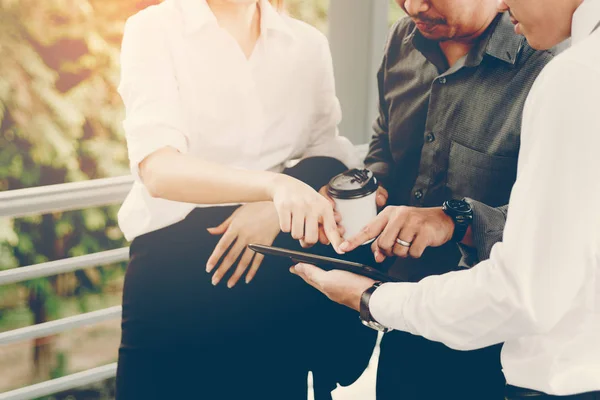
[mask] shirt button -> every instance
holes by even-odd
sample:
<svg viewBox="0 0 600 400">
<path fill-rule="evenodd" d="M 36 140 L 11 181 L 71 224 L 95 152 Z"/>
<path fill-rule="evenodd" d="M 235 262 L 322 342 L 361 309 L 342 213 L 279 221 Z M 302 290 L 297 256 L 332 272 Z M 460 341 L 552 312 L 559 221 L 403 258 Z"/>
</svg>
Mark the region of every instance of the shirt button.
<svg viewBox="0 0 600 400">
<path fill-rule="evenodd" d="M 420 190 L 415 191 L 414 194 L 415 198 L 419 200 L 420 199 L 423 197 L 423 193 L 422 190 L 418 189 Z"/>
<path fill-rule="evenodd" d="M 446 84 L 447 82 L 447 81 L 446 77 L 441 77 L 439 80 L 440 84 Z"/>
<path fill-rule="evenodd" d="M 435 141 L 435 137 L 433 133 L 428 133 L 426 136 L 426 142 L 431 143 Z"/>
</svg>

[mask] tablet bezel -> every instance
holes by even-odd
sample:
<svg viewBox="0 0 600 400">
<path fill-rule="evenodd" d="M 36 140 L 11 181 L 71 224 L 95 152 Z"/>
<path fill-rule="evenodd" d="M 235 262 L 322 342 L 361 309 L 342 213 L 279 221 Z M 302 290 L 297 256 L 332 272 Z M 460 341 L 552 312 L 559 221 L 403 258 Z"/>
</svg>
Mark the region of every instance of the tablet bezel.
<svg viewBox="0 0 600 400">
<path fill-rule="evenodd" d="M 362 264 L 324 256 L 322 256 L 281 248 L 256 244 L 249 244 L 248 248 L 258 253 L 265 255 L 270 255 L 290 259 L 294 262 L 308 263 L 316 265 L 326 270 L 336 269 L 343 270 L 371 278 L 383 282 L 396 282 L 397 280 L 390 276 L 372 267 Z"/>
</svg>

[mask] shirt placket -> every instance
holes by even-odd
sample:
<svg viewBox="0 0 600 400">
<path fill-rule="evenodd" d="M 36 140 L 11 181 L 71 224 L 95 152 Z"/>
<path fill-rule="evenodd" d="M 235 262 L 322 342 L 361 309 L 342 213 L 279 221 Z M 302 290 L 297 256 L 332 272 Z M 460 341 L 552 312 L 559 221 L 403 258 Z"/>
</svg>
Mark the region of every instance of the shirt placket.
<svg viewBox="0 0 600 400">
<path fill-rule="evenodd" d="M 417 178 L 411 192 L 410 205 L 421 207 L 426 205 L 431 186 L 434 182 L 434 178 L 440 168 L 439 164 L 439 152 L 444 150 L 443 141 L 444 132 L 436 131 L 436 127 L 444 125 L 439 123 L 440 117 L 440 110 L 445 110 L 444 99 L 451 98 L 445 94 L 450 90 L 451 81 L 455 73 L 463 67 L 462 62 L 458 62 L 455 66 L 439 76 L 432 82 L 427 117 L 423 139 L 423 145 L 421 151 L 421 159 Z"/>
<path fill-rule="evenodd" d="M 251 59 L 245 65 L 245 72 L 246 76 L 244 80 L 243 96 L 245 97 L 245 106 L 248 117 L 249 124 L 241 127 L 244 133 L 244 145 L 243 152 L 250 165 L 256 162 L 260 157 L 261 151 L 263 147 L 265 138 L 266 120 L 265 111 L 258 84 L 258 75 L 260 74 L 261 60 L 264 59 L 264 41 L 260 38 L 254 53 Z"/>
<path fill-rule="evenodd" d="M 443 125 L 438 123 L 440 118 L 439 115 L 446 107 L 443 103 L 443 95 L 448 89 L 451 83 L 452 75 L 464 67 L 468 56 L 464 57 L 449 68 L 445 58 L 437 46 L 434 48 L 429 47 L 427 43 L 422 43 L 420 37 L 411 37 L 417 48 L 421 48 L 421 53 L 436 67 L 440 74 L 432 83 L 431 87 L 422 148 L 418 174 L 411 192 L 409 203 L 413 206 L 423 207 L 426 203 L 427 197 L 437 171 L 436 164 L 436 155 L 440 152 L 442 148 L 441 144 L 442 132 L 436 132 L 435 128 Z"/>
</svg>

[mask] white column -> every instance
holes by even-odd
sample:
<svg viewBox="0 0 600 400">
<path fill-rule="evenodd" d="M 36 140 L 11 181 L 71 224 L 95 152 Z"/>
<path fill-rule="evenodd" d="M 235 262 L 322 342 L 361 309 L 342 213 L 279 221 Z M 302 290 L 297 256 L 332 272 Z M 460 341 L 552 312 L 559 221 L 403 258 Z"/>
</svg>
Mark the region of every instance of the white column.
<svg viewBox="0 0 600 400">
<path fill-rule="evenodd" d="M 377 115 L 377 93 L 376 74 L 383 55 L 383 51 L 388 33 L 388 19 L 389 5 L 388 0 L 330 0 L 329 17 L 329 38 L 332 50 L 336 79 L 336 90 L 342 106 L 343 116 L 343 121 L 340 127 L 340 133 L 350 139 L 355 144 L 368 143 L 372 133 L 372 124 Z"/>
</svg>

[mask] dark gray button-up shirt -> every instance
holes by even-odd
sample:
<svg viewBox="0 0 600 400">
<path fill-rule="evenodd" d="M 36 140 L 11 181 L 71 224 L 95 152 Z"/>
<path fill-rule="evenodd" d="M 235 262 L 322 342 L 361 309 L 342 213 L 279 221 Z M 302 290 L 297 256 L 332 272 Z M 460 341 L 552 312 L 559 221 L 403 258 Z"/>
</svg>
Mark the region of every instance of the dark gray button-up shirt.
<svg viewBox="0 0 600 400">
<path fill-rule="evenodd" d="M 541 70 L 552 58 L 552 53 L 533 50 L 522 36 L 516 34 L 507 13 L 497 17 L 467 56 L 450 68 L 438 44 L 423 37 L 409 18 L 402 19 L 393 27 L 378 76 L 380 114 L 374 126 L 375 131 L 365 163 L 375 173 L 390 192 L 390 204 L 423 207 L 441 206 L 449 198 L 470 198 L 475 211 L 473 228 L 476 246 L 476 256 L 479 260 L 487 258 L 492 245 L 500 240 L 506 214 L 506 206 L 516 175 L 522 112 L 529 90 Z M 408 280 L 418 280 L 427 275 L 446 272 L 457 268 L 460 255 L 457 245 L 450 243 L 437 249 L 428 249 L 420 260 L 397 260 L 392 273 Z"/>
</svg>

